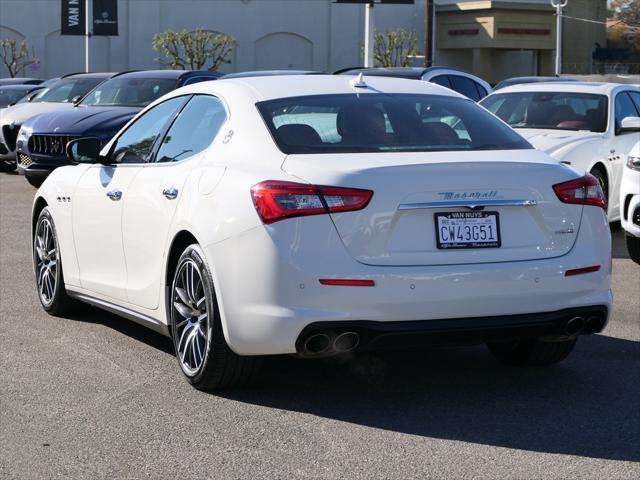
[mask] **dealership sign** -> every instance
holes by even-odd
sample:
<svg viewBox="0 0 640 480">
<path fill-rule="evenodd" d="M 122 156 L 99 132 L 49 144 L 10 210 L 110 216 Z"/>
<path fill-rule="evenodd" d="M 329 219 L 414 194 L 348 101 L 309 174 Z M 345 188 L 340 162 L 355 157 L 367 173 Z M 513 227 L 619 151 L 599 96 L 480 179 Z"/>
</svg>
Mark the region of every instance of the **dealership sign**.
<svg viewBox="0 0 640 480">
<path fill-rule="evenodd" d="M 86 19 L 85 0 L 61 0 L 62 9 L 61 14 L 61 35 L 85 35 L 86 31 Z"/>
<path fill-rule="evenodd" d="M 93 0 L 93 35 L 106 36 L 118 36 L 118 31 L 117 0 Z"/>
<path fill-rule="evenodd" d="M 117 0 L 92 0 L 93 13 L 92 18 L 92 35 L 103 36 L 118 36 L 118 23 Z M 86 35 L 87 0 L 61 0 L 61 35 Z"/>
</svg>

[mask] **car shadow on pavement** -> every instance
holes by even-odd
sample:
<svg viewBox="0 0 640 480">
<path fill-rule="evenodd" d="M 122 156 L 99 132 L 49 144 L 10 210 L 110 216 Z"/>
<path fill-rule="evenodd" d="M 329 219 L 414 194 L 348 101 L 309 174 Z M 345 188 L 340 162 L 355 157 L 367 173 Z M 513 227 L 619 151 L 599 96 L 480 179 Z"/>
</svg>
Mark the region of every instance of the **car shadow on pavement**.
<svg viewBox="0 0 640 480">
<path fill-rule="evenodd" d="M 612 258 L 621 258 L 626 259 L 630 258 L 626 245 L 625 234 L 620 222 L 618 221 L 610 224 L 612 239 Z"/>
<path fill-rule="evenodd" d="M 260 385 L 216 394 L 230 399 L 268 407 L 307 413 L 325 418 L 409 434 L 531 451 L 640 462 L 640 413 L 638 409 L 640 394 L 640 343 L 599 335 L 580 339 L 573 353 L 564 363 L 550 367 L 528 368 L 505 368 L 496 363 L 484 347 L 444 348 L 401 353 L 363 354 L 342 359 L 300 360 L 289 356 L 267 359 Z"/>
</svg>

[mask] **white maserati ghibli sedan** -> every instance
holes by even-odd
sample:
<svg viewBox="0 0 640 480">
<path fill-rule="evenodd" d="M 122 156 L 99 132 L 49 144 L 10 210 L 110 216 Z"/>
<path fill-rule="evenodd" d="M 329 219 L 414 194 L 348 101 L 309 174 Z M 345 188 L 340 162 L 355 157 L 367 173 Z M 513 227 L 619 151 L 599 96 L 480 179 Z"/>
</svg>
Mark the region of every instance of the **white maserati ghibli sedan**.
<svg viewBox="0 0 640 480">
<path fill-rule="evenodd" d="M 612 313 L 610 236 L 603 193 L 596 179 L 552 160 L 483 108 L 451 90 L 425 82 L 379 77 L 315 75 L 241 78 L 200 83 L 175 90 L 148 106 L 104 146 L 92 137 L 69 141 L 66 152 L 76 165 L 56 169 L 37 192 L 33 208 L 33 258 L 38 296 L 46 312 L 60 316 L 83 302 L 103 308 L 172 337 L 179 366 L 191 385 L 204 391 L 237 385 L 251 379 L 262 356 L 281 354 L 315 357 L 386 348 L 408 348 L 443 343 L 486 344 L 499 361 L 508 364 L 552 364 L 569 355 L 579 335 L 602 331 Z"/>
</svg>

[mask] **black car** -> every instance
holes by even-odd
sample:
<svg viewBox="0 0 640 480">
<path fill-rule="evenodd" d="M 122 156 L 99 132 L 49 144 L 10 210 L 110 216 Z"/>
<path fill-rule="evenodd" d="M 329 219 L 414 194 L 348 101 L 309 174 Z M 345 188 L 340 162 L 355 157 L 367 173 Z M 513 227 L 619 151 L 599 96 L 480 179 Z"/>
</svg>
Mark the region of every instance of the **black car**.
<svg viewBox="0 0 640 480">
<path fill-rule="evenodd" d="M 419 67 L 364 68 L 360 67 L 343 69 L 333 73 L 335 74 L 346 75 L 355 75 L 362 73 L 366 76 L 380 76 L 402 78 L 426 81 L 440 85 L 455 91 L 477 102 L 493 91 L 490 85 L 482 79 L 465 71 L 450 67 L 438 66 L 424 68 Z"/>
<path fill-rule="evenodd" d="M 18 171 L 24 173 L 28 182 L 35 186 L 39 186 L 53 169 L 68 163 L 65 153 L 66 143 L 80 137 L 96 137 L 105 145 L 125 124 L 145 107 L 158 98 L 175 89 L 189 84 L 218 79 L 223 74 L 209 71 L 158 70 L 129 72 L 116 75 L 95 88 L 72 108 L 42 114 L 32 118 L 23 124 L 17 142 Z"/>
<path fill-rule="evenodd" d="M 569 77 L 551 76 L 525 76 L 521 77 L 514 77 L 503 80 L 496 84 L 493 91 L 509 86 L 519 84 L 533 83 L 546 82 L 558 82 L 577 81 L 577 80 Z"/>
<path fill-rule="evenodd" d="M 4 108 L 17 103 L 25 97 L 35 92 L 42 91 L 45 87 L 38 85 L 30 85 L 14 84 L 10 85 L 0 86 L 0 108 Z"/>
</svg>

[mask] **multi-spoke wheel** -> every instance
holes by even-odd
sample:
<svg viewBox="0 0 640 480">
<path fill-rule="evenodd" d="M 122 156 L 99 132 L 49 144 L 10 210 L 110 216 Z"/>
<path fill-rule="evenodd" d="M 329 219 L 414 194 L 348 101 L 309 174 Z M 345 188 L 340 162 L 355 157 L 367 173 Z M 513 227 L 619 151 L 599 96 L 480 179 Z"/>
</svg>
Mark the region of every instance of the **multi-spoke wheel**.
<svg viewBox="0 0 640 480">
<path fill-rule="evenodd" d="M 67 295 L 64 285 L 64 281 L 58 241 L 54 221 L 47 207 L 40 212 L 34 231 L 33 246 L 33 258 L 38 296 L 43 307 L 47 312 L 53 315 L 61 315 L 69 311 L 78 304 Z"/>
<path fill-rule="evenodd" d="M 188 381 L 198 389 L 207 390 L 235 386 L 245 383 L 253 377 L 258 365 L 258 358 L 236 355 L 227 345 L 222 328 L 211 275 L 199 246 L 194 244 L 188 247 L 181 256 L 175 269 L 171 290 L 170 303 L 170 323 L 177 360 Z"/>
<path fill-rule="evenodd" d="M 184 372 L 188 375 L 194 375 L 201 369 L 207 353 L 211 335 L 211 330 L 209 324 L 209 312 L 200 271 L 194 260 L 186 259 L 181 265 L 176 275 L 172 298 L 174 313 L 176 318 L 175 333 L 177 339 L 176 346 L 176 352 Z"/>
<path fill-rule="evenodd" d="M 58 254 L 58 250 L 54 236 L 51 222 L 48 217 L 43 217 L 37 226 L 34 242 L 35 263 L 37 287 L 41 302 L 45 305 L 49 305 L 54 299 L 57 284 Z"/>
</svg>

